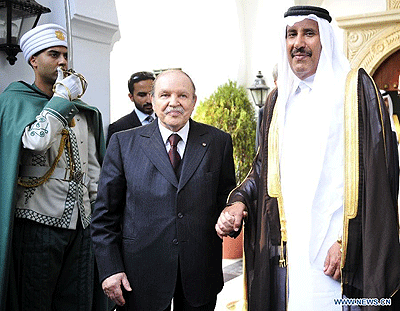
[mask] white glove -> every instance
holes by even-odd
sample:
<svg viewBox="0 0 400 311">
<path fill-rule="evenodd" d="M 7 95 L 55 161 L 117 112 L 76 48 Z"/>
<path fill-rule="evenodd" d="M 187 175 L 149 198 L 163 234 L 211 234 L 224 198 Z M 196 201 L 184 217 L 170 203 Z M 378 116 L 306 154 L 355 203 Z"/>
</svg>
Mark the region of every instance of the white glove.
<svg viewBox="0 0 400 311">
<path fill-rule="evenodd" d="M 64 78 L 64 74 L 61 68 L 57 68 L 58 76 L 55 83 L 53 88 L 54 96 L 61 97 L 70 101 L 72 101 L 78 98 L 83 95 L 83 91 L 81 79 L 77 75 L 73 74 L 69 75 L 68 77 Z"/>
</svg>

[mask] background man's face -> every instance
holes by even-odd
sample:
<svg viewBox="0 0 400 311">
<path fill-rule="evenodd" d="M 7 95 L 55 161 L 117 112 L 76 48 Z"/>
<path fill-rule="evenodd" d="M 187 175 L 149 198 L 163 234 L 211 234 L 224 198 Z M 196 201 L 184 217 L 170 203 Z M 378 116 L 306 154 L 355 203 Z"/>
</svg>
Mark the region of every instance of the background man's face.
<svg viewBox="0 0 400 311">
<path fill-rule="evenodd" d="M 312 75 L 316 72 L 322 48 L 320 40 L 318 23 L 315 20 L 305 19 L 297 23 L 290 27 L 287 27 L 286 36 L 286 46 L 289 64 L 294 74 L 302 80 Z"/>
<path fill-rule="evenodd" d="M 133 94 L 128 94 L 130 100 L 134 102 L 136 108 L 142 112 L 149 115 L 153 113 L 153 108 L 150 94 L 152 89 L 153 81 L 154 80 L 149 79 L 147 80 L 143 80 L 133 84 Z"/>
<path fill-rule="evenodd" d="M 194 109 L 197 97 L 196 96 L 191 82 L 187 76 L 183 73 L 178 71 L 170 71 L 157 78 L 154 90 L 153 101 L 154 109 L 161 124 L 172 131 L 177 132 L 187 123 Z"/>
</svg>

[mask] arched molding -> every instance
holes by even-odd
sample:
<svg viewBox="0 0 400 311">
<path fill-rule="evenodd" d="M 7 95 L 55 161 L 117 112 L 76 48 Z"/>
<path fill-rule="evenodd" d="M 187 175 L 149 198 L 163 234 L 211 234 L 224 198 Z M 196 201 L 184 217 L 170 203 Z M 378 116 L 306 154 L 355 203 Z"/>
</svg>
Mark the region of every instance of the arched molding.
<svg viewBox="0 0 400 311">
<path fill-rule="evenodd" d="M 351 64 L 353 68 L 362 67 L 369 73 L 372 75 L 382 62 L 390 55 L 400 48 L 400 24 L 385 29 L 377 30 L 369 30 L 369 29 L 357 32 L 353 31 L 349 32 L 348 39 L 349 51 L 351 59 Z"/>
<path fill-rule="evenodd" d="M 392 1 L 392 3 L 388 2 L 388 6 L 397 9 L 390 9 L 385 12 L 338 18 L 337 22 L 340 28 L 344 29 L 344 51 L 351 64 L 352 68 L 363 67 L 371 76 L 382 62 L 389 56 L 400 48 L 400 9 L 398 9 L 400 1 Z"/>
</svg>

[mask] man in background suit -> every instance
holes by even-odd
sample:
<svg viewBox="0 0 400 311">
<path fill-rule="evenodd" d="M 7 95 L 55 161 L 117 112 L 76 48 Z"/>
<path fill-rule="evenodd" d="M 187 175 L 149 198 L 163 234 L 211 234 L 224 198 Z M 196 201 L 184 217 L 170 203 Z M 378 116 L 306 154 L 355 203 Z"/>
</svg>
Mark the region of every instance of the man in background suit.
<svg viewBox="0 0 400 311">
<path fill-rule="evenodd" d="M 116 132 L 133 128 L 150 123 L 154 120 L 155 116 L 152 105 L 150 93 L 153 85 L 154 75 L 150 72 L 138 72 L 131 75 L 130 79 L 128 80 L 129 98 L 135 105 L 134 110 L 130 114 L 126 115 L 113 123 L 109 125 L 106 143 L 108 145 L 111 135 Z"/>
<path fill-rule="evenodd" d="M 92 237 L 103 289 L 107 296 L 120 306 L 125 305 L 126 310 L 170 310 L 172 297 L 174 300 L 174 310 L 214 310 L 217 296 L 223 286 L 222 263 L 222 241 L 214 231 L 214 225 L 225 204 L 228 195 L 235 185 L 232 139 L 230 135 L 216 128 L 193 121 L 190 117 L 196 103 L 195 86 L 187 74 L 179 70 L 170 70 L 159 75 L 155 81 L 153 92 L 153 106 L 158 117 L 156 122 L 127 131 L 117 133 L 111 138 L 105 158 L 99 183 L 98 198 L 95 205 L 92 224 Z M 170 138 L 174 134 L 179 135 L 177 142 Z"/>
</svg>

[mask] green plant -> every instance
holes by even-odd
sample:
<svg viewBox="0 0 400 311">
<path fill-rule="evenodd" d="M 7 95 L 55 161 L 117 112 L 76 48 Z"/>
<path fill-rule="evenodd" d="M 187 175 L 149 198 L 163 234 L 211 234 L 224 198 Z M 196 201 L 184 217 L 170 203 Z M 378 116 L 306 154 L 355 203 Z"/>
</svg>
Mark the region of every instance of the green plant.
<svg viewBox="0 0 400 311">
<path fill-rule="evenodd" d="M 233 153 L 235 165 L 237 182 L 240 183 L 246 176 L 251 167 L 252 162 L 255 155 L 255 146 L 256 124 L 255 113 L 254 108 L 247 96 L 246 89 L 242 86 L 237 86 L 237 82 L 233 82 L 229 80 L 226 84 L 219 86 L 217 90 L 209 97 L 199 103 L 194 116 L 194 120 L 211 125 L 231 134 L 233 142 Z"/>
</svg>

